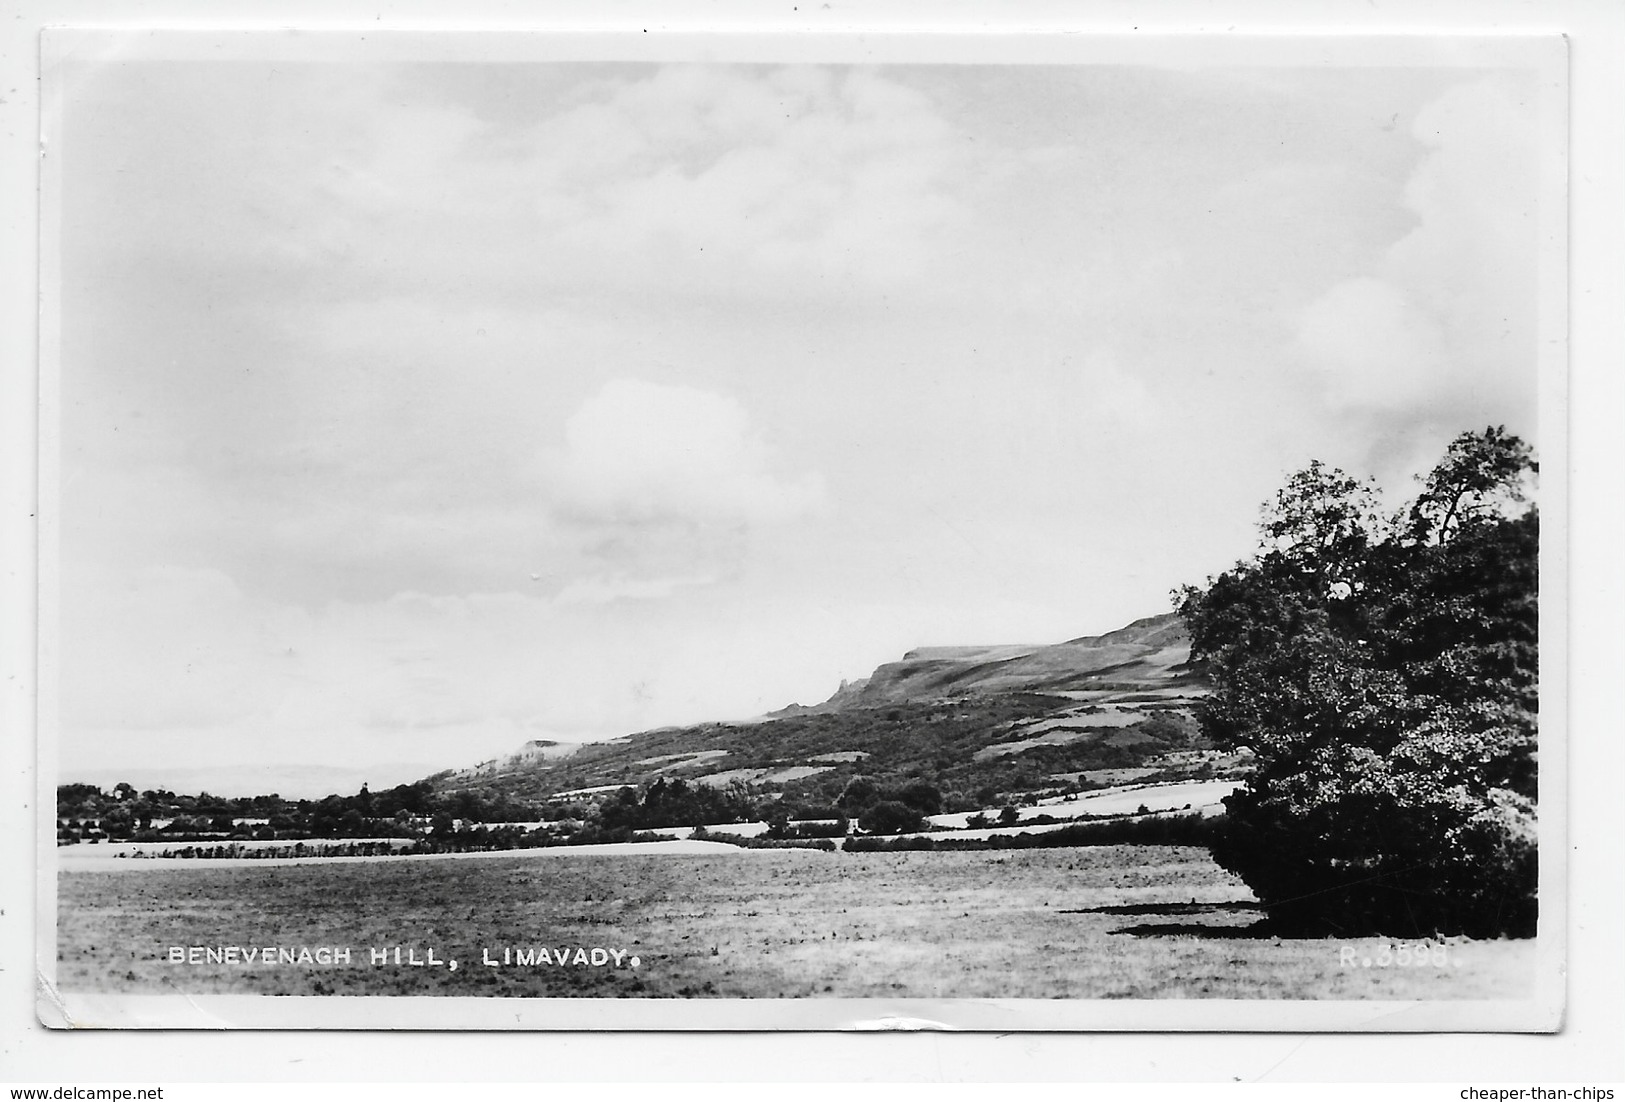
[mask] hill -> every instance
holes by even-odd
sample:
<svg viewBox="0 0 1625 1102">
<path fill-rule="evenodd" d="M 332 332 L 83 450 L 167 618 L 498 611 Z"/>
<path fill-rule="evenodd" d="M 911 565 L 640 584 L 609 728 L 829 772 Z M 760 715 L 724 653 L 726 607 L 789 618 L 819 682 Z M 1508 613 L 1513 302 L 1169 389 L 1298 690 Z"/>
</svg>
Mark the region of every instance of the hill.
<svg viewBox="0 0 1625 1102">
<path fill-rule="evenodd" d="M 525 800 L 565 800 L 662 779 L 719 787 L 744 785 L 753 794 L 810 807 L 830 806 L 854 777 L 867 777 L 883 787 L 922 778 L 940 789 L 947 808 L 978 806 L 1060 790 L 1143 780 L 1220 774 L 1235 764 L 1207 749 L 1190 708 L 1207 690 L 1201 671 L 1189 664 L 1189 638 L 1176 615 L 1146 617 L 1106 634 L 1029 647 L 922 647 L 842 688 L 820 705 L 794 705 L 752 721 L 665 728 L 577 746 L 536 740 L 503 759 L 430 777 L 437 790 Z"/>
<path fill-rule="evenodd" d="M 922 778 L 943 792 L 945 809 L 977 807 L 1057 790 L 1148 779 L 1214 775 L 1234 766 L 1204 744 L 1191 708 L 1207 689 L 1201 670 L 1189 664 L 1189 639 L 1178 617 L 1170 614 L 1135 621 L 1120 630 L 1049 645 L 939 647 L 915 649 L 815 706 L 793 706 L 755 720 L 658 729 L 591 744 L 532 743 L 507 757 L 429 778 L 437 790 L 530 800 L 572 799 L 619 787 L 680 779 L 690 784 L 747 786 L 752 794 L 812 808 L 831 806 L 853 777 L 864 776 L 884 787 Z"/>
</svg>

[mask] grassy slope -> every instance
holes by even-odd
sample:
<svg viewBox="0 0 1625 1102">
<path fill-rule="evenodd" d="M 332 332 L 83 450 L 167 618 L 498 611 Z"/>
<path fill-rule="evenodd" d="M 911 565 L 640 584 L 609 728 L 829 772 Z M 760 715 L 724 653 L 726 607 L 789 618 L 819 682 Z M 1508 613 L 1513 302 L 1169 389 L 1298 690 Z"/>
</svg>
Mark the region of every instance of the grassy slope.
<svg viewBox="0 0 1625 1102">
<path fill-rule="evenodd" d="M 1044 788 L 1056 774 L 1139 766 L 1161 752 L 1203 746 L 1190 706 L 1206 687 L 1199 673 L 1184 666 L 1189 651 L 1182 629 L 1172 617 L 1156 617 L 1110 634 L 1039 648 L 937 648 L 915 652 L 816 708 L 797 708 L 764 721 L 662 729 L 584 747 L 564 757 L 555 748 L 433 778 L 441 790 L 465 789 L 528 798 L 601 785 L 647 783 L 659 776 L 695 779 L 744 771 L 816 767 L 819 773 L 779 785 L 792 799 L 829 802 L 859 773 L 886 782 L 924 776 L 946 792 L 970 795 L 986 788 L 1002 794 Z M 988 748 L 1021 741 L 1034 729 L 1067 728 L 1077 733 L 1014 753 L 990 753 Z M 1124 708 L 1134 711 L 1135 722 L 1123 723 Z M 831 753 L 856 760 L 829 761 Z"/>
<path fill-rule="evenodd" d="M 1522 994 L 1532 959 L 1532 943 L 1469 943 L 1450 946 L 1459 966 L 1351 969 L 1340 965 L 1344 944 L 1369 957 L 1379 941 L 1282 940 L 1258 936 L 1248 890 L 1198 850 L 1156 846 L 1009 853 L 859 854 L 774 851 L 712 857 L 508 857 L 478 860 L 394 860 L 362 865 L 231 869 L 163 869 L 62 875 L 59 981 L 63 990 L 633 997 L 1486 998 Z M 228 944 L 353 946 L 357 962 L 348 967 L 176 965 L 162 959 L 167 945 Z M 481 967 L 480 948 L 540 945 L 620 947 L 640 955 L 640 968 Z M 366 965 L 365 946 L 431 946 L 464 964 L 459 970 Z"/>
<path fill-rule="evenodd" d="M 1045 787 L 1053 774 L 1138 765 L 1157 753 L 1202 745 L 1194 720 L 1180 706 L 1148 708 L 1139 723 L 1128 727 L 1102 712 L 1101 726 L 1061 745 L 1038 745 L 1017 754 L 987 755 L 988 747 L 1022 740 L 1025 726 L 1076 710 L 1077 701 L 1026 693 L 979 696 L 960 701 L 867 708 L 741 725 L 717 724 L 639 734 L 615 743 L 589 745 L 565 760 L 503 764 L 435 778 L 437 787 L 448 792 L 463 789 L 525 797 L 609 784 L 641 784 L 660 776 L 693 779 L 744 769 L 774 770 L 802 766 L 824 767 L 815 775 L 779 786 L 795 799 L 831 801 L 852 777 L 861 774 L 886 781 L 926 776 L 944 790 L 971 793 L 985 787 L 1002 793 Z M 677 756 L 719 750 L 727 755 L 679 760 Z M 854 760 L 829 760 L 823 754 L 864 755 Z M 1068 721 L 1088 729 L 1085 715 Z"/>
</svg>

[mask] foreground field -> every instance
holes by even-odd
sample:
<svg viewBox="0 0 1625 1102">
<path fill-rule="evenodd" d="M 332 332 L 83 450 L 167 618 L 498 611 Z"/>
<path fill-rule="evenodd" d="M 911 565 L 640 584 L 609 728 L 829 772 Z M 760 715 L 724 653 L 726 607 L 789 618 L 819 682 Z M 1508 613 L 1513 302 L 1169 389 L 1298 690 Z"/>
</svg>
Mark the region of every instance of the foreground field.
<svg viewBox="0 0 1625 1102">
<path fill-rule="evenodd" d="M 1534 946 L 1526 941 L 1435 945 L 1422 962 L 1376 939 L 1292 941 L 1265 936 L 1249 892 L 1199 850 L 1167 847 L 1098 847 L 1014 852 L 857 854 L 798 851 L 679 855 L 508 856 L 472 861 L 396 859 L 360 863 L 64 872 L 59 879 L 59 986 L 66 991 L 316 994 L 648 997 L 1277 998 L 1395 999 L 1514 998 L 1525 994 Z"/>
</svg>

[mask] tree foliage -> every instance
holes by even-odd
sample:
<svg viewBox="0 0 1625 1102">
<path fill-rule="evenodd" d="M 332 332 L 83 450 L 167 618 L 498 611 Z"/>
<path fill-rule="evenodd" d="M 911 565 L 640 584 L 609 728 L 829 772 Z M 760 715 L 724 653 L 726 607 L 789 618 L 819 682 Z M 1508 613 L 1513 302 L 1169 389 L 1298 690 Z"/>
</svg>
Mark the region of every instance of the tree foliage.
<svg viewBox="0 0 1625 1102">
<path fill-rule="evenodd" d="M 1248 784 L 1228 799 L 1227 827 L 1211 842 L 1215 859 L 1247 881 L 1283 933 L 1532 935 L 1536 920 L 1536 795 L 1538 511 L 1526 501 L 1536 465 L 1528 446 L 1502 429 L 1459 435 L 1410 505 L 1386 520 L 1374 509 L 1375 488 L 1318 463 L 1292 478 L 1265 512 L 1260 553 L 1200 587 L 1185 587 L 1175 601 L 1192 634 L 1193 657 L 1206 663 L 1215 688 L 1203 706 L 1202 725 L 1220 747 L 1250 746 L 1258 761 Z"/>
<path fill-rule="evenodd" d="M 920 828 L 924 818 L 918 810 L 902 802 L 893 800 L 882 800 L 865 809 L 858 821 L 859 827 L 866 832 L 878 834 L 893 834 Z"/>
<path fill-rule="evenodd" d="M 755 805 L 742 785 L 732 784 L 721 788 L 699 784 L 691 785 L 681 778 L 669 780 L 660 777 L 640 794 L 633 788 L 624 788 L 600 806 L 598 818 L 601 829 L 611 835 L 628 834 L 634 831 L 676 826 L 695 826 L 743 821 L 755 815 Z"/>
</svg>

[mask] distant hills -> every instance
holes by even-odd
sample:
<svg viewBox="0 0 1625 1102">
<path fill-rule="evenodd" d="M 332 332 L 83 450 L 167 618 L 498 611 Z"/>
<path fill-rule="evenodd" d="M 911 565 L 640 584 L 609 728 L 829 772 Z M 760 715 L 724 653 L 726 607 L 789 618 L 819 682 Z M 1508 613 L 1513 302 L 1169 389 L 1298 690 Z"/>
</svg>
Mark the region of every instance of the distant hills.
<svg viewBox="0 0 1625 1102">
<path fill-rule="evenodd" d="M 1201 669 L 1190 663 L 1189 637 L 1177 616 L 1169 614 L 1137 620 L 1119 630 L 1048 645 L 919 648 L 843 687 L 820 705 L 793 705 L 754 720 L 655 730 L 579 745 L 534 741 L 507 757 L 429 778 L 437 789 L 532 799 L 558 797 L 663 779 L 708 785 L 747 784 L 756 793 L 811 807 L 831 805 L 852 778 L 864 775 L 885 786 L 921 777 L 941 789 L 949 804 L 976 805 L 1069 787 L 1226 774 L 1238 764 L 1206 745 L 1191 709 L 1208 688 Z"/>
</svg>

